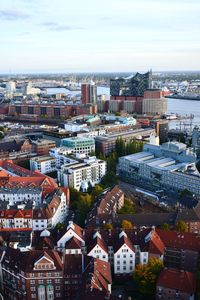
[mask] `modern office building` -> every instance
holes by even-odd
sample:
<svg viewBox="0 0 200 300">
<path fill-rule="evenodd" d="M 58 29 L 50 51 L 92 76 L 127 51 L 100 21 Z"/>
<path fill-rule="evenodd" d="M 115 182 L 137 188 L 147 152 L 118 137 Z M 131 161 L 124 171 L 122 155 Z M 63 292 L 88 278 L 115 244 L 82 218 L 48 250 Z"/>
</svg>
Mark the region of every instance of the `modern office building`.
<svg viewBox="0 0 200 300">
<path fill-rule="evenodd" d="M 61 147 L 64 147 L 71 151 L 73 153 L 84 153 L 88 155 L 89 154 L 94 151 L 95 151 L 95 141 L 93 138 L 81 137 L 72 137 L 74 138 L 70 138 L 62 139 L 61 142 Z"/>
<path fill-rule="evenodd" d="M 97 102 L 97 87 L 94 82 L 89 83 L 91 84 L 86 83 L 82 84 L 81 87 L 81 94 L 82 104 L 96 104 Z"/>
<path fill-rule="evenodd" d="M 146 144 L 142 152 L 126 156 L 119 158 L 119 173 L 120 177 L 129 181 L 149 188 L 155 190 L 164 190 L 168 193 L 179 193 L 186 189 L 196 195 L 200 195 L 200 175 L 195 165 L 196 159 L 196 154 L 191 149 L 187 149 L 185 144 L 174 142 L 169 142 L 161 145 L 161 146 Z"/>
</svg>

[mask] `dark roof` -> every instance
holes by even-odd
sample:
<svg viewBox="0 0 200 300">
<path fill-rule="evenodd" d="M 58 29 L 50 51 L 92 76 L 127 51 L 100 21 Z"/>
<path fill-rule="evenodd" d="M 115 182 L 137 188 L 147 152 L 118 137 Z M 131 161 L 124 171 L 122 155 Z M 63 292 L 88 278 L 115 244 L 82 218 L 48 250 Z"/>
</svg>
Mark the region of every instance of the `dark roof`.
<svg viewBox="0 0 200 300">
<path fill-rule="evenodd" d="M 68 240 L 65 244 L 65 249 L 81 249 L 81 241 L 76 238 L 77 237 L 72 237 L 72 238 Z"/>
</svg>

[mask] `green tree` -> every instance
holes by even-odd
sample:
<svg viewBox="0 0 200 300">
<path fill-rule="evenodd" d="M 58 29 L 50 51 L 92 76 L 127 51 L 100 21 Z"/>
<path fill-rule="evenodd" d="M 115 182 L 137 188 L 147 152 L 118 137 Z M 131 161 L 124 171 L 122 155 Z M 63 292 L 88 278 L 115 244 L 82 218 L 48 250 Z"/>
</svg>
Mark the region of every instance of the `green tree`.
<svg viewBox="0 0 200 300">
<path fill-rule="evenodd" d="M 124 140 L 123 141 L 122 137 L 118 138 L 117 139 L 115 145 L 116 152 L 118 156 L 119 157 L 120 157 L 126 154 L 126 146 Z"/>
<path fill-rule="evenodd" d="M 95 186 L 92 191 L 91 193 L 92 199 L 93 200 L 99 195 L 103 192 L 103 187 L 100 185 L 95 185 Z"/>
<path fill-rule="evenodd" d="M 122 225 L 121 225 L 123 229 L 132 229 L 133 227 L 133 226 L 132 222 L 127 220 L 123 220 L 122 223 Z"/>
<path fill-rule="evenodd" d="M 88 194 L 83 194 L 85 195 L 80 195 L 79 200 L 77 204 L 78 213 L 79 219 L 79 223 L 82 225 L 84 225 L 84 222 L 89 211 L 91 207 L 92 203 L 92 196 Z"/>
<path fill-rule="evenodd" d="M 120 112 L 116 112 L 115 115 L 116 116 L 121 116 L 121 113 Z"/>
<path fill-rule="evenodd" d="M 144 299 L 152 299 L 153 296 L 155 300 L 155 298 L 156 282 L 159 275 L 163 268 L 163 263 L 160 259 L 156 258 L 150 258 L 148 263 L 149 264 L 145 265 L 140 264 L 136 266 L 135 270 L 133 273 L 133 278 L 137 285 L 140 293 L 141 294 L 147 298 Z"/>
<path fill-rule="evenodd" d="M 166 230 L 170 230 L 170 228 L 169 224 L 165 223 L 163 223 L 160 227 L 161 229 Z"/>
<path fill-rule="evenodd" d="M 117 184 L 117 177 L 115 173 L 111 171 L 109 172 L 107 172 L 106 175 L 102 178 L 101 183 L 105 188 L 108 187 L 110 187 L 116 184 Z"/>
<path fill-rule="evenodd" d="M 177 231 L 182 232 L 187 232 L 188 231 L 188 227 L 186 223 L 184 221 L 180 220 L 179 220 L 176 225 L 175 227 Z"/>
</svg>

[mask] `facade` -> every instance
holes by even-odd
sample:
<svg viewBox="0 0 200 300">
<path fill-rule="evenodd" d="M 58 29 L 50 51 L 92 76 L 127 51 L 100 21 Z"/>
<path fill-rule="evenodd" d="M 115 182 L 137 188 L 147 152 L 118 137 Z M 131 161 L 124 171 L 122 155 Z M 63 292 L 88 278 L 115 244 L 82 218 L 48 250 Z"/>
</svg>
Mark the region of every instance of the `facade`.
<svg viewBox="0 0 200 300">
<path fill-rule="evenodd" d="M 193 130 L 192 137 L 192 145 L 193 149 L 198 153 L 199 156 L 200 146 L 200 129 L 197 125 Z"/>
<path fill-rule="evenodd" d="M 1 204 L 0 219 L 1 229 L 31 228 L 34 230 L 42 230 L 45 228 L 53 228 L 58 223 L 62 223 L 68 214 L 69 204 L 69 190 L 60 188 L 53 179 L 44 175 L 38 171 L 30 171 L 14 164 L 11 160 L 2 160 L 0 163 L 0 198 Z"/>
<path fill-rule="evenodd" d="M 96 105 L 97 101 L 97 86 L 93 83 L 89 84 L 85 83 L 81 85 L 81 98 L 82 104 L 86 105 L 87 104 L 91 104 Z"/>
<path fill-rule="evenodd" d="M 48 104 L 44 103 L 37 104 L 28 102 L 26 102 L 22 104 L 15 104 L 17 103 L 10 104 L 9 109 L 9 115 L 12 116 L 17 116 L 20 120 L 24 116 L 35 116 L 42 119 L 44 118 L 48 118 L 48 119 L 52 118 L 57 119 L 68 118 L 74 116 L 85 114 L 92 114 L 97 112 L 97 105 L 86 104 L 88 105 L 68 104 L 64 105 L 51 103 Z"/>
<path fill-rule="evenodd" d="M 67 254 L 81 252 L 94 257 L 110 262 L 113 271 L 115 275 L 131 274 L 137 264 L 147 264 L 150 257 L 155 257 L 163 261 L 166 267 L 173 268 L 190 272 L 195 272 L 198 265 L 198 257 L 200 249 L 199 238 L 189 233 L 181 233 L 174 231 L 167 231 L 156 229 L 132 229 L 126 230 L 118 229 L 106 230 L 102 228 L 90 227 L 83 229 L 72 222 L 70 222 L 65 233 L 57 242 L 57 248 L 61 251 Z M 172 251 L 176 252 L 173 265 L 171 259 L 169 259 L 169 252 Z M 178 265 L 177 261 L 181 262 Z"/>
<path fill-rule="evenodd" d="M 3 159 L 8 159 L 10 155 L 14 155 L 19 157 L 25 155 L 29 155 L 32 151 L 32 146 L 29 140 L 12 140 L 14 141 L 2 142 L 0 144 L 0 158 Z"/>
<path fill-rule="evenodd" d="M 196 156 L 191 149 L 187 149 L 185 144 L 174 142 L 163 143 L 161 146 L 152 145 L 148 144 L 144 145 L 144 149 L 143 152 L 138 153 L 122 157 L 119 160 L 119 169 L 120 177 L 139 184 L 147 185 L 153 189 L 164 189 L 167 193 L 172 192 L 179 193 L 185 189 L 189 190 L 192 194 L 200 195 L 200 175 L 195 165 L 196 160 Z"/>
<path fill-rule="evenodd" d="M 20 299 L 25 300 L 34 299 L 38 300 L 49 299 L 63 299 L 63 267 L 61 258 L 58 253 L 54 250 L 35 250 L 23 252 L 10 248 L 8 248 L 6 252 L 2 261 L 3 283 L 3 289 L 6 299 Z M 12 272 L 9 271 L 11 268 Z"/>
<path fill-rule="evenodd" d="M 130 76 L 126 78 L 118 78 L 110 80 L 110 91 L 111 97 L 109 103 L 109 111 L 114 113 L 122 110 L 130 113 L 134 113 L 151 115 L 164 114 L 167 110 L 167 100 L 162 97 L 162 91 L 158 89 L 151 89 L 152 73 L 148 72 L 145 74 L 140 74 L 138 73 L 134 76 Z"/>
<path fill-rule="evenodd" d="M 102 178 L 106 173 L 106 162 L 95 157 L 88 157 L 90 158 L 86 158 L 81 162 L 72 163 L 70 164 L 61 166 L 61 167 L 58 171 L 58 181 L 59 181 L 61 185 L 68 187 L 72 187 L 78 190 L 82 189 L 83 191 L 87 191 L 90 183 L 93 187 L 96 184 L 100 183 L 100 182 Z"/>
<path fill-rule="evenodd" d="M 120 132 L 112 133 L 101 136 L 95 137 L 95 144 L 96 150 L 98 153 L 102 153 L 104 155 L 108 155 L 114 151 L 115 151 L 116 142 L 118 138 L 122 138 L 125 142 L 126 143 L 130 142 L 131 140 L 136 139 L 142 140 L 142 138 L 149 138 L 152 133 L 155 133 L 155 130 L 151 128 L 143 129 L 139 128 L 141 129 L 134 129 L 126 131 L 125 130 Z"/>
<path fill-rule="evenodd" d="M 92 152 L 96 151 L 95 150 L 95 142 L 93 138 L 82 137 L 82 138 L 75 137 L 73 138 L 62 139 L 61 143 L 61 147 L 65 147 L 66 148 L 72 152 L 75 153 L 84 153 L 88 155 Z"/>
<path fill-rule="evenodd" d="M 68 300 L 81 299 L 90 299 L 98 296 L 98 299 L 112 299 L 111 290 L 112 281 L 110 267 L 109 263 L 81 254 L 77 255 L 69 254 L 68 255 L 62 254 L 53 249 L 53 245 L 49 236 L 43 231 L 38 240 L 38 245 L 28 251 L 21 252 L 17 249 L 7 248 L 4 252 L 1 260 L 2 280 L 3 284 L 2 288 L 3 294 L 5 299 L 28 300 L 32 299 L 41 300 L 60 300 L 64 299 Z"/>
<path fill-rule="evenodd" d="M 38 157 L 31 158 L 30 161 L 30 167 L 31 171 L 39 170 L 40 172 L 44 174 L 56 171 L 57 170 L 56 165 L 56 159 L 50 156 L 36 156 Z"/>
<path fill-rule="evenodd" d="M 48 155 L 48 154 L 50 150 L 51 149 L 56 147 L 56 142 L 52 140 L 49 140 L 44 139 L 40 140 L 32 141 L 33 149 L 37 154 L 38 156 L 41 155 Z"/>
<path fill-rule="evenodd" d="M 151 72 L 148 72 L 144 74 L 136 73 L 135 77 L 134 75 L 125 78 L 121 78 L 111 79 L 110 82 L 110 92 L 111 96 L 128 96 L 126 97 L 135 96 L 142 96 L 144 95 L 144 91 L 150 88 L 151 86 L 151 76 L 152 76 Z"/>
<path fill-rule="evenodd" d="M 154 120 L 156 121 L 152 120 L 151 123 L 151 124 L 155 129 L 156 133 L 159 137 L 160 141 L 160 144 L 166 143 L 168 140 L 169 124 L 168 120 L 164 120 L 158 119 L 160 120 Z"/>
</svg>

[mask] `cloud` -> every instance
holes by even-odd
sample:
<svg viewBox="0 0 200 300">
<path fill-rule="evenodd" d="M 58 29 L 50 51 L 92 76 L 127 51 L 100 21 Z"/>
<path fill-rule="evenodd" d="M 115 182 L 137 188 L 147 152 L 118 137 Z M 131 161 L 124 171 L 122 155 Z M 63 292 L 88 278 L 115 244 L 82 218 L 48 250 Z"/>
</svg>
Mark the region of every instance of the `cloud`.
<svg viewBox="0 0 200 300">
<path fill-rule="evenodd" d="M 62 25 L 58 23 L 54 22 L 47 22 L 49 21 L 41 23 L 38 25 L 46 27 L 50 30 L 53 31 L 66 31 L 77 30 L 81 30 L 84 28 L 82 27 L 76 26 Z"/>
<path fill-rule="evenodd" d="M 26 19 L 30 17 L 30 15 L 24 13 L 19 11 L 11 10 L 0 10 L 0 19 L 11 21 L 19 20 L 22 19 Z"/>
</svg>

